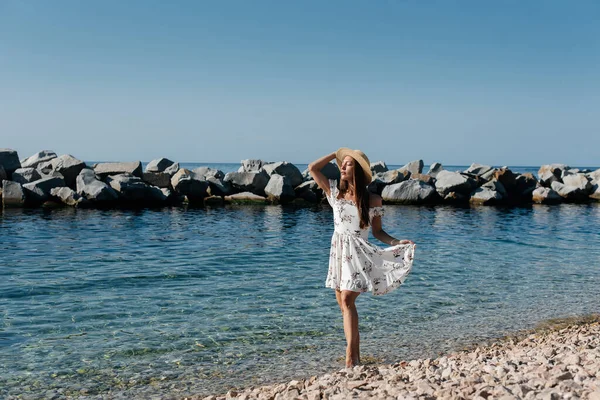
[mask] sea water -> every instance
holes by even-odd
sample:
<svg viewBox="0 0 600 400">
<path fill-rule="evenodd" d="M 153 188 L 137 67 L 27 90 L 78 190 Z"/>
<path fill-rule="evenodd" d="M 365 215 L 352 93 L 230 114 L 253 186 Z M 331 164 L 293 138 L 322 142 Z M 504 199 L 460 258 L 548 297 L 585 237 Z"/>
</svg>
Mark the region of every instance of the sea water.
<svg viewBox="0 0 600 400">
<path fill-rule="evenodd" d="M 341 315 L 332 290 L 324 288 L 333 223 L 331 210 L 326 204 L 312 207 L 273 206 L 177 207 L 137 210 L 38 209 L 6 209 L 0 219 L 0 398 L 23 394 L 35 398 L 71 396 L 90 397 L 121 394 L 127 397 L 146 397 L 152 394 L 182 395 L 224 392 L 231 388 L 309 376 L 342 368 L 345 345 Z M 416 241 L 415 267 L 403 287 L 385 296 L 360 295 L 357 301 L 360 320 L 362 357 L 369 362 L 391 362 L 418 357 L 428 357 L 532 326 L 544 319 L 599 312 L 600 297 L 600 203 L 516 207 L 385 206 L 384 229 L 397 238 Z"/>
</svg>

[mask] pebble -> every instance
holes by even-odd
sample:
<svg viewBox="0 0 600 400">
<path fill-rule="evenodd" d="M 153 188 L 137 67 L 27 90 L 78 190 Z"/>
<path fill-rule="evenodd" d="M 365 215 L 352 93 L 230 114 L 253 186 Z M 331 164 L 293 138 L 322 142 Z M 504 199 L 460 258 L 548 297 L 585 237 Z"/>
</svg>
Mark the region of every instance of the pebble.
<svg viewBox="0 0 600 400">
<path fill-rule="evenodd" d="M 576 325 L 555 331 L 535 333 L 521 340 L 511 339 L 469 351 L 457 352 L 434 359 L 403 361 L 391 365 L 371 366 L 359 366 L 304 380 L 295 380 L 285 383 L 229 392 L 225 395 L 209 396 L 203 400 L 234 399 L 346 399 L 350 398 L 369 399 L 438 399 L 455 398 L 490 399 L 542 399 L 546 400 L 586 398 L 592 400 L 600 400 L 600 322 L 581 325 Z"/>
</svg>

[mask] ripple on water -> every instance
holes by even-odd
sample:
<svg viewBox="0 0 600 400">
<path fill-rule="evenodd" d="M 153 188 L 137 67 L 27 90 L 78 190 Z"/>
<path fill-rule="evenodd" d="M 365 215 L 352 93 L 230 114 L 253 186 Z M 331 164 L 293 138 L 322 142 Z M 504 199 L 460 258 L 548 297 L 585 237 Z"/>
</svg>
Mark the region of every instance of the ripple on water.
<svg viewBox="0 0 600 400">
<path fill-rule="evenodd" d="M 338 367 L 344 344 L 341 316 L 332 291 L 324 288 L 331 231 L 331 211 L 327 208 L 266 207 L 176 208 L 157 210 L 6 210 L 0 219 L 3 265 L 0 274 L 0 396 L 17 393 L 28 386 L 32 394 L 59 387 L 67 394 L 87 390 L 89 394 L 117 391 L 140 394 L 169 390 L 174 383 L 192 393 L 223 391 L 231 385 L 257 384 L 324 372 Z M 546 318 L 597 311 L 600 256 L 600 206 L 588 205 L 535 206 L 519 208 L 387 207 L 383 227 L 395 237 L 410 238 L 418 243 L 414 271 L 402 288 L 383 297 L 359 296 L 363 354 L 381 362 L 432 355 L 528 326 Z"/>
</svg>

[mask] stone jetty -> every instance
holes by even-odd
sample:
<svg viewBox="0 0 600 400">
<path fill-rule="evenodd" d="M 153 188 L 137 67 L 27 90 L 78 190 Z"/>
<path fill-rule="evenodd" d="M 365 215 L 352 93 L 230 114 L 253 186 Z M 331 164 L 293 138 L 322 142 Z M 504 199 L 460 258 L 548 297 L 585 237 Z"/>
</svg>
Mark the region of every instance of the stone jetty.
<svg viewBox="0 0 600 400">
<path fill-rule="evenodd" d="M 285 383 L 236 390 L 220 395 L 187 397 L 188 400 L 262 399 L 267 400 L 325 399 L 334 400 L 357 399 L 410 399 L 417 400 L 452 399 L 533 399 L 551 400 L 566 399 L 579 399 L 600 400 L 600 322 L 592 322 L 583 324 L 572 324 L 562 328 L 541 331 L 508 339 L 489 345 L 453 353 L 434 359 L 420 359 L 398 362 L 391 365 L 368 365 L 345 369 L 321 376 L 295 380 Z"/>
<path fill-rule="evenodd" d="M 3 207 L 69 206 L 74 207 L 156 207 L 184 204 L 216 206 L 226 204 L 291 204 L 304 205 L 317 204 L 324 201 L 323 193 L 306 170 L 302 172 L 294 165 L 285 161 L 269 162 L 254 159 L 242 160 L 238 171 L 226 173 L 205 166 L 190 170 L 181 167 L 178 163 L 163 157 L 149 162 L 144 171 L 140 161 L 101 163 L 89 165 L 69 154 L 59 155 L 49 150 L 44 150 L 21 160 L 15 150 L 0 148 L 0 168 L 1 194 Z M 515 173 L 508 168 L 474 164 L 464 171 L 448 171 L 439 163 L 434 163 L 425 173 L 423 160 L 415 160 L 396 170 L 389 170 L 385 162 L 380 161 L 370 164 L 373 178 L 367 189 L 381 195 L 385 204 L 409 204 L 504 205 L 578 203 L 600 201 L 600 169 L 594 171 L 575 169 L 563 164 L 541 165 L 537 175 Z M 322 172 L 331 179 L 339 179 L 340 173 L 336 163 L 329 163 Z"/>
</svg>

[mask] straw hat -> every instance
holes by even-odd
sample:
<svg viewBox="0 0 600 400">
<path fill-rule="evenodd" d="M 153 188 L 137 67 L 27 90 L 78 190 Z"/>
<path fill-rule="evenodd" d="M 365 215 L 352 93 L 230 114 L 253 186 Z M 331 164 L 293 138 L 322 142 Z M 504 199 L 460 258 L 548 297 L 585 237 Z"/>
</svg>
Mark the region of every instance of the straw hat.
<svg viewBox="0 0 600 400">
<path fill-rule="evenodd" d="M 348 148 L 342 147 L 336 151 L 336 161 L 338 166 L 341 172 L 341 166 L 343 159 L 347 156 L 352 157 L 355 161 L 359 163 L 362 168 L 364 172 L 365 180 L 367 184 L 371 183 L 372 177 L 369 158 L 360 150 L 355 150 Z"/>
</svg>

